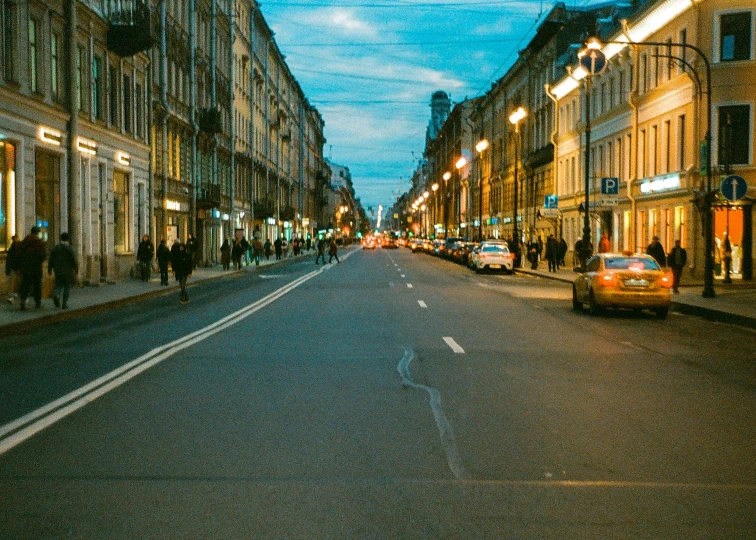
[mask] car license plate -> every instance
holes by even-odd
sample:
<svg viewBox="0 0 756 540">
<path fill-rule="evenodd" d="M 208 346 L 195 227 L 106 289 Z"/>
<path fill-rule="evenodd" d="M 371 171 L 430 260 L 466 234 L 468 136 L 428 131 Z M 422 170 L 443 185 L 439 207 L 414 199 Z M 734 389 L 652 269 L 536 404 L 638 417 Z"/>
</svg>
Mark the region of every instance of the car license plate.
<svg viewBox="0 0 756 540">
<path fill-rule="evenodd" d="M 648 287 L 649 285 L 649 281 L 644 279 L 627 279 L 629 280 L 625 280 L 625 285 L 629 287 Z"/>
<path fill-rule="evenodd" d="M 497 264 L 492 264 L 488 266 L 493 269 L 500 269 L 501 267 L 501 265 Z"/>
</svg>

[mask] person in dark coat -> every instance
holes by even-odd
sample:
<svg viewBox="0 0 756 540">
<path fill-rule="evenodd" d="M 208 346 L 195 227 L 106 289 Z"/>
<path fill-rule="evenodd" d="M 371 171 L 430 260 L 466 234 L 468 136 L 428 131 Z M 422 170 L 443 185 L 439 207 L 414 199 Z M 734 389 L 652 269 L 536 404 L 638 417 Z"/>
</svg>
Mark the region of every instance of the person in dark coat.
<svg viewBox="0 0 756 540">
<path fill-rule="evenodd" d="M 546 244 L 545 255 L 548 262 L 548 267 L 550 272 L 556 272 L 558 268 L 558 252 L 559 246 L 553 234 L 548 237 Z"/>
<path fill-rule="evenodd" d="M 559 241 L 558 252 L 558 262 L 560 266 L 566 266 L 566 261 L 565 261 L 567 250 L 568 252 L 568 246 L 563 236 Z"/>
<path fill-rule="evenodd" d="M 679 285 L 681 276 L 685 265 L 687 261 L 687 252 L 681 245 L 681 241 L 676 239 L 675 245 L 669 254 L 667 261 L 672 270 L 673 276 L 673 293 L 679 293 Z"/>
<path fill-rule="evenodd" d="M 192 261 L 193 268 L 196 268 L 197 264 L 197 258 L 198 246 L 197 242 L 192 233 L 189 233 L 187 237 L 186 246 L 186 250 L 190 257 Z"/>
<path fill-rule="evenodd" d="M 156 253 L 161 279 L 161 286 L 168 286 L 168 268 L 170 261 L 171 253 L 166 244 L 166 240 L 162 238 L 157 249 L 157 255 Z"/>
<path fill-rule="evenodd" d="M 137 250 L 137 259 L 139 266 L 140 276 L 142 281 L 149 281 L 150 278 L 152 261 L 154 257 L 154 246 L 148 235 L 144 234 Z"/>
<path fill-rule="evenodd" d="M 317 243 L 317 253 L 316 260 L 315 264 L 318 265 L 322 257 L 323 264 L 325 264 L 325 247 L 326 243 L 324 238 L 320 238 Z"/>
<path fill-rule="evenodd" d="M 177 261 L 179 256 L 179 251 L 182 244 L 180 240 L 176 239 L 173 243 L 170 249 L 171 256 L 170 261 L 171 259 L 171 266 L 175 275 L 174 261 Z M 178 282 L 178 278 L 177 279 Z"/>
<path fill-rule="evenodd" d="M 25 301 L 31 291 L 35 301 L 35 308 L 41 308 L 42 286 L 42 281 L 43 273 L 42 266 L 47 257 L 46 252 L 45 245 L 39 237 L 40 228 L 34 225 L 31 229 L 30 234 L 25 237 L 20 246 L 20 270 L 22 278 L 20 288 L 20 310 L 26 309 Z"/>
<path fill-rule="evenodd" d="M 338 247 L 336 241 L 332 238 L 330 242 L 329 251 L 329 264 L 332 263 L 333 258 L 336 258 L 337 263 L 341 263 L 338 257 Z"/>
<path fill-rule="evenodd" d="M 60 242 L 52 249 L 48 263 L 48 274 L 54 274 L 55 278 L 54 289 L 54 305 L 63 309 L 68 309 L 68 301 L 70 293 L 70 288 L 78 274 L 78 261 L 75 253 L 69 242 L 69 233 L 62 233 Z M 62 307 L 61 305 L 61 295 L 62 297 Z"/>
<path fill-rule="evenodd" d="M 531 264 L 531 269 L 535 271 L 538 267 L 539 251 L 539 245 L 537 240 L 534 237 L 527 245 L 527 253 L 528 259 Z"/>
<path fill-rule="evenodd" d="M 231 247 L 228 238 L 225 238 L 222 245 L 220 249 L 221 253 L 221 261 L 223 270 L 225 271 L 229 270 L 231 261 Z"/>
<path fill-rule="evenodd" d="M 238 270 L 241 268 L 241 259 L 244 252 L 243 247 L 241 241 L 237 239 L 234 242 L 231 253 L 231 258 L 235 269 Z"/>
<path fill-rule="evenodd" d="M 659 236 L 654 236 L 651 245 L 650 243 L 646 250 L 646 253 L 654 258 L 662 268 L 666 266 L 666 256 L 664 248 L 659 240 Z"/>
<path fill-rule="evenodd" d="M 7 251 L 5 273 L 10 283 L 9 295 L 7 299 L 8 303 L 12 305 L 14 303 L 14 299 L 18 290 L 21 277 L 20 270 L 21 260 L 20 256 L 21 246 L 21 241 L 19 240 L 17 235 L 13 235 L 11 245 Z"/>
<path fill-rule="evenodd" d="M 260 262 L 263 252 L 263 246 L 260 240 L 256 236 L 253 240 L 252 245 L 253 253 L 256 266 L 259 266 Z"/>
<path fill-rule="evenodd" d="M 283 247 L 283 243 L 280 237 L 278 237 L 274 242 L 274 246 L 276 258 L 276 260 L 281 260 L 282 258 Z"/>
<path fill-rule="evenodd" d="M 270 239 L 266 239 L 264 246 L 264 253 L 267 261 L 270 257 L 272 252 L 272 245 L 270 241 Z"/>
<path fill-rule="evenodd" d="M 193 261 L 186 249 L 186 245 L 177 241 L 178 247 L 172 260 L 173 271 L 180 286 L 180 303 L 187 303 L 189 299 L 186 289 L 187 278 L 191 276 L 193 268 Z"/>
</svg>

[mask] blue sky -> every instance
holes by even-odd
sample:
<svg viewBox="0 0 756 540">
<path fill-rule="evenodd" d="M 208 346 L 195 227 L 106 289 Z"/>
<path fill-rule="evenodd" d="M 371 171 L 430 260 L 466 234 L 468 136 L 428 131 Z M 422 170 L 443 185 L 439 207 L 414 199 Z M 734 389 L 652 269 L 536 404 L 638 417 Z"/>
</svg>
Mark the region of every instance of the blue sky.
<svg viewBox="0 0 756 540">
<path fill-rule="evenodd" d="M 397 196 L 409 189 L 411 176 L 423 151 L 426 127 L 430 118 L 430 97 L 435 90 L 445 90 L 454 102 L 483 94 L 512 64 L 534 33 L 539 14 L 550 9 L 554 4 L 537 0 L 484 1 L 406 0 L 341 0 L 262 0 L 261 9 L 291 70 L 311 103 L 319 110 L 325 122 L 326 156 L 336 163 L 349 167 L 357 195 L 365 208 L 391 205 Z"/>
</svg>

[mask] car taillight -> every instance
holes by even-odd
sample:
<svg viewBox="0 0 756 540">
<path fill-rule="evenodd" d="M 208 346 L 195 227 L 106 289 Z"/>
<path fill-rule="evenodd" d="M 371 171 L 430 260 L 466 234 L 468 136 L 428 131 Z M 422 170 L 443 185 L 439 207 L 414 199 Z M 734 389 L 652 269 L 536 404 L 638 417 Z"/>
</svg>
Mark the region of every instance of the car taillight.
<svg viewBox="0 0 756 540">
<path fill-rule="evenodd" d="M 612 273 L 602 273 L 597 276 L 597 280 L 596 285 L 599 287 L 613 288 L 619 286 L 619 281 L 616 275 Z"/>
<path fill-rule="evenodd" d="M 660 278 L 659 283 L 661 287 L 668 288 L 672 288 L 673 284 L 673 275 L 671 271 L 667 272 Z"/>
</svg>

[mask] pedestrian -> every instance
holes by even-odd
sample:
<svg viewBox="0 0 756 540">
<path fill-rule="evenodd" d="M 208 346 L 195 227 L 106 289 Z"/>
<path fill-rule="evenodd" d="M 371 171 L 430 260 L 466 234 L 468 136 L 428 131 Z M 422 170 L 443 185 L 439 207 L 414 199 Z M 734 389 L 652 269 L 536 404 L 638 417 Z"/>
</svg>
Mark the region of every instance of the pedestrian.
<svg viewBox="0 0 756 540">
<path fill-rule="evenodd" d="M 279 236 L 274 242 L 275 256 L 276 254 L 276 260 L 281 260 L 282 257 L 283 245 L 282 239 Z"/>
<path fill-rule="evenodd" d="M 197 267 L 198 246 L 197 242 L 192 233 L 189 233 L 187 237 L 186 246 L 186 250 L 188 254 L 192 261 L 192 265 L 193 269 Z"/>
<path fill-rule="evenodd" d="M 293 253 L 294 257 L 297 257 L 299 254 L 299 249 L 300 243 L 297 237 L 295 237 L 292 241 L 292 245 Z"/>
<path fill-rule="evenodd" d="M 321 258 L 324 265 L 325 263 L 325 239 L 320 238 L 317 243 L 316 250 L 317 248 L 317 253 L 316 260 L 315 264 L 318 265 Z"/>
<path fill-rule="evenodd" d="M 21 274 L 20 295 L 20 310 L 26 310 L 26 300 L 30 292 L 32 293 L 35 301 L 35 307 L 38 309 L 42 307 L 41 301 L 42 293 L 42 281 L 43 273 L 42 266 L 47 257 L 45 246 L 41 239 L 39 238 L 40 228 L 34 225 L 31 229 L 30 234 L 25 237 L 21 243 L 20 248 L 20 270 Z"/>
<path fill-rule="evenodd" d="M 309 252 L 312 246 L 312 240 L 310 235 L 308 233 L 308 236 L 306 240 L 306 250 Z"/>
<path fill-rule="evenodd" d="M 266 239 L 265 243 L 264 244 L 264 253 L 267 261 L 270 257 L 272 252 L 272 245 L 270 239 Z"/>
<path fill-rule="evenodd" d="M 144 234 L 137 250 L 137 259 L 141 281 L 149 281 L 151 273 L 151 265 L 155 254 L 154 250 L 154 246 L 148 235 Z"/>
<path fill-rule="evenodd" d="M 602 253 L 608 253 L 611 249 L 610 242 L 606 233 L 602 233 L 600 238 L 599 247 L 599 252 Z"/>
<path fill-rule="evenodd" d="M 682 272 L 687 261 L 687 254 L 685 249 L 681 245 L 681 240 L 675 240 L 675 245 L 669 254 L 667 261 L 672 270 L 673 276 L 673 293 L 679 293 L 679 285 Z"/>
<path fill-rule="evenodd" d="M 285 237 L 281 239 L 282 254 L 283 258 L 288 258 L 290 255 L 290 247 L 288 242 Z"/>
<path fill-rule="evenodd" d="M 724 234 L 724 240 L 722 245 L 723 253 L 722 259 L 724 264 L 724 271 L 725 281 L 730 278 L 732 262 L 732 245 L 730 241 L 729 236 L 726 231 Z"/>
<path fill-rule="evenodd" d="M 340 261 L 338 257 L 338 247 L 336 242 L 334 238 L 331 238 L 329 249 L 329 264 L 332 263 L 332 258 L 336 258 L 337 263 L 341 264 L 340 263 Z"/>
<path fill-rule="evenodd" d="M 545 255 L 548 262 L 549 272 L 556 272 L 558 268 L 558 253 L 559 245 L 552 233 L 548 238 L 546 244 L 546 250 Z"/>
<path fill-rule="evenodd" d="M 582 264 L 582 254 L 583 244 L 582 237 L 575 242 L 573 254 L 573 266 L 578 266 Z"/>
<path fill-rule="evenodd" d="M 165 239 L 161 239 L 159 246 L 158 246 L 156 255 L 161 279 L 161 286 L 168 286 L 168 267 L 170 262 L 171 254 L 169 248 L 167 247 Z"/>
<path fill-rule="evenodd" d="M 259 266 L 262 254 L 263 246 L 259 239 L 260 238 L 253 238 L 252 246 L 255 263 L 256 266 Z"/>
<path fill-rule="evenodd" d="M 661 243 L 658 236 L 653 236 L 651 244 L 650 243 L 646 250 L 646 253 L 654 258 L 658 263 L 660 267 L 666 267 L 666 257 L 664 248 Z"/>
<path fill-rule="evenodd" d="M 68 232 L 61 233 L 60 242 L 51 251 L 48 263 L 48 275 L 54 274 L 54 294 L 53 298 L 55 306 L 64 309 L 68 309 L 68 301 L 70 293 L 70 288 L 78 274 L 78 263 L 76 255 L 72 247 L 69 242 L 70 238 Z"/>
<path fill-rule="evenodd" d="M 558 253 L 559 265 L 564 267 L 566 264 L 566 254 L 568 250 L 568 246 L 564 238 L 565 237 L 561 237 L 559 243 Z"/>
<path fill-rule="evenodd" d="M 531 270 L 537 270 L 538 266 L 538 260 L 539 256 L 538 247 L 538 243 L 536 239 L 532 238 L 527 245 L 527 255 L 528 259 L 531 264 Z"/>
<path fill-rule="evenodd" d="M 21 264 L 20 251 L 21 253 L 21 242 L 18 237 L 18 235 L 13 235 L 11 245 L 7 251 L 5 273 L 8 278 L 9 284 L 9 295 L 7 299 L 8 303 L 13 305 L 15 296 L 17 295 L 21 278 L 20 268 Z"/>
<path fill-rule="evenodd" d="M 224 240 L 220 249 L 221 253 L 221 257 L 222 267 L 224 271 L 228 271 L 230 267 L 231 257 L 231 247 L 228 238 L 224 238 Z"/>
<path fill-rule="evenodd" d="M 171 266 L 175 276 L 174 261 L 178 259 L 180 247 L 182 244 L 180 240 L 176 239 L 173 243 L 170 249 L 171 257 Z M 178 282 L 178 277 L 177 280 Z"/>
<path fill-rule="evenodd" d="M 238 239 L 234 241 L 231 253 L 231 257 L 233 265 L 235 270 L 241 270 L 241 260 L 244 252 L 243 247 L 240 240 Z"/>
<path fill-rule="evenodd" d="M 241 241 L 242 254 L 242 258 L 245 264 L 245 265 L 249 265 L 250 261 L 249 256 L 250 245 L 245 236 L 242 236 Z"/>
<path fill-rule="evenodd" d="M 174 274 L 180 286 L 180 303 L 185 304 L 189 301 L 189 298 L 186 289 L 187 278 L 192 275 L 193 263 L 191 256 L 187 252 L 185 244 L 178 242 L 177 241 L 178 247 L 171 261 Z"/>
</svg>

